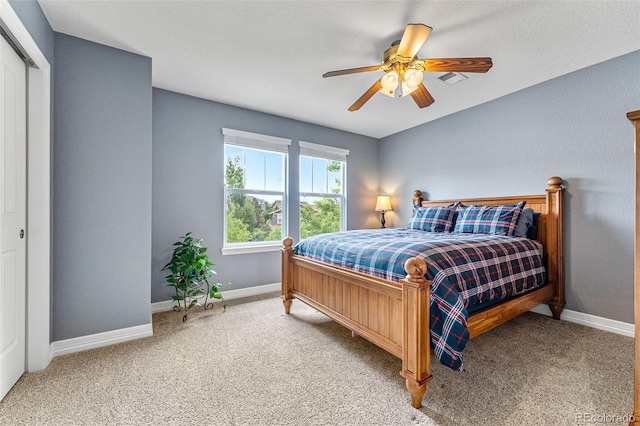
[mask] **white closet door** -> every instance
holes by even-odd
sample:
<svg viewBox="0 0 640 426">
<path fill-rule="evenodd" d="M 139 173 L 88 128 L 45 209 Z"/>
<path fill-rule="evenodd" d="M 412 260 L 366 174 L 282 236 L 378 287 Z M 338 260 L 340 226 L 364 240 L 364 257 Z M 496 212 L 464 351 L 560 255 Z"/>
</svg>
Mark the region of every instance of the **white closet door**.
<svg viewBox="0 0 640 426">
<path fill-rule="evenodd" d="M 0 36 L 1 65 L 0 70 L 0 318 L 0 399 L 2 399 L 25 371 L 25 347 L 26 335 L 25 331 L 26 315 L 25 239 L 26 207 L 26 66 L 5 40 Z"/>
</svg>

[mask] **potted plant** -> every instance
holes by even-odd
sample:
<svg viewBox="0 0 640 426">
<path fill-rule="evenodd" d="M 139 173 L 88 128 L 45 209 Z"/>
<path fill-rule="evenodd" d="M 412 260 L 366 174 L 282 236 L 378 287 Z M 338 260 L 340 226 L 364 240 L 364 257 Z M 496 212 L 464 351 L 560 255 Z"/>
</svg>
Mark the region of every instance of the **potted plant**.
<svg viewBox="0 0 640 426">
<path fill-rule="evenodd" d="M 173 310 L 183 312 L 183 323 L 187 320 L 188 311 L 195 306 L 200 306 L 199 300 L 204 298 L 204 309 L 213 309 L 213 303 L 209 299 L 221 299 L 223 303 L 223 309 L 227 309 L 221 292 L 222 284 L 210 282 L 209 278 L 217 273 L 212 269 L 214 265 L 207 254 L 207 248 L 203 246 L 203 240 L 192 237 L 189 232 L 173 245 L 175 247 L 171 260 L 161 269 L 172 272 L 165 277 L 171 287 L 175 288 L 176 294 L 172 299 L 177 303 Z"/>
</svg>

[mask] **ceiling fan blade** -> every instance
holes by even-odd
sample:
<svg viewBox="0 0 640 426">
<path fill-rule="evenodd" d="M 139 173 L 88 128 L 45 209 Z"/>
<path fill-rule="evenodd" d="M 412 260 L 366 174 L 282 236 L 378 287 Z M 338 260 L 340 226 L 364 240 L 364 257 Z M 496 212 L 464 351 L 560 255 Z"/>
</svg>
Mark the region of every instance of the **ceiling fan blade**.
<svg viewBox="0 0 640 426">
<path fill-rule="evenodd" d="M 374 66 L 362 67 L 341 70 L 333 71 L 323 74 L 324 78 L 343 75 L 350 74 L 365 72 L 375 71 L 380 69 L 379 65 Z"/>
<path fill-rule="evenodd" d="M 379 91 L 383 87 L 379 79 L 351 106 L 348 110 L 353 112 L 359 110 L 373 95 Z"/>
<path fill-rule="evenodd" d="M 404 32 L 397 50 L 396 54 L 403 57 L 411 59 L 415 57 L 417 53 L 429 36 L 432 30 L 432 28 L 423 24 L 408 24 Z"/>
<path fill-rule="evenodd" d="M 431 94 L 426 88 L 423 83 L 420 83 L 417 88 L 417 89 L 410 93 L 410 95 L 414 100 L 419 107 L 422 108 L 427 107 L 434 103 L 435 101 Z"/>
<path fill-rule="evenodd" d="M 424 70 L 430 72 L 472 72 L 483 73 L 488 71 L 493 65 L 491 57 L 476 57 L 474 58 L 450 58 L 428 59 L 420 59 L 414 62 L 422 61 Z"/>
</svg>

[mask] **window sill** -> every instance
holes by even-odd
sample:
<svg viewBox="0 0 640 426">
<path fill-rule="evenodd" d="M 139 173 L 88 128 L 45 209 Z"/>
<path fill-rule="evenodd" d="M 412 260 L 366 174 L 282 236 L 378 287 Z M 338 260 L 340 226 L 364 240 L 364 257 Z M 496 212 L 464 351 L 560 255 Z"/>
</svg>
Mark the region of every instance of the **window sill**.
<svg viewBox="0 0 640 426">
<path fill-rule="evenodd" d="M 252 253 L 269 252 L 277 251 L 282 250 L 283 246 L 281 242 L 276 243 L 267 245 L 246 246 L 240 247 L 230 247 L 222 248 L 221 252 L 223 256 L 230 255 L 248 254 Z"/>
</svg>

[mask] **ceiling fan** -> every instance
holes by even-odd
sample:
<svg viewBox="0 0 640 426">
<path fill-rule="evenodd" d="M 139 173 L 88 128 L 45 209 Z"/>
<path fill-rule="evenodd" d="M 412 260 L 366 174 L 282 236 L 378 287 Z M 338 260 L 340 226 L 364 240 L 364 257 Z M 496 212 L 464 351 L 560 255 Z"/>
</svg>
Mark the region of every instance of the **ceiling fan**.
<svg viewBox="0 0 640 426">
<path fill-rule="evenodd" d="M 420 108 L 428 107 L 435 101 L 422 82 L 423 71 L 432 72 L 474 72 L 483 73 L 488 71 L 492 66 L 492 59 L 488 57 L 461 58 L 418 59 L 416 55 L 431 33 L 432 28 L 423 24 L 408 24 L 400 41 L 396 41 L 383 53 L 381 65 L 353 68 L 328 72 L 323 75 L 324 78 L 342 75 L 381 70 L 386 73 L 378 80 L 350 107 L 348 111 L 355 111 L 361 108 L 375 93 L 379 92 L 391 97 L 395 96 L 396 90 L 400 85 L 400 96 L 410 95 Z"/>
</svg>

